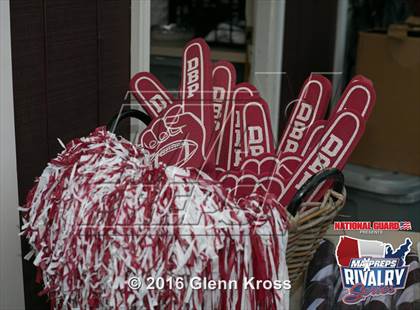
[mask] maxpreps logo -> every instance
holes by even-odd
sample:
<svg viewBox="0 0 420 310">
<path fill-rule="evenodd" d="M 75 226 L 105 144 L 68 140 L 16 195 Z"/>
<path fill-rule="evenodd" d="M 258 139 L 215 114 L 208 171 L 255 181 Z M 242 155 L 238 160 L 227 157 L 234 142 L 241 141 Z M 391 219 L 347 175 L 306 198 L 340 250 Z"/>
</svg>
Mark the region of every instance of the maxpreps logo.
<svg viewBox="0 0 420 310">
<path fill-rule="evenodd" d="M 336 256 L 340 269 L 343 287 L 348 290 L 347 294 L 343 296 L 343 302 L 347 304 L 355 304 L 365 299 L 369 296 L 387 295 L 391 295 L 395 293 L 397 289 L 402 289 L 405 287 L 408 271 L 405 261 L 406 256 L 410 250 L 412 242 L 409 238 L 406 238 L 404 243 L 394 250 L 391 244 L 387 244 L 379 241 L 364 240 L 341 236 L 336 249 Z"/>
</svg>

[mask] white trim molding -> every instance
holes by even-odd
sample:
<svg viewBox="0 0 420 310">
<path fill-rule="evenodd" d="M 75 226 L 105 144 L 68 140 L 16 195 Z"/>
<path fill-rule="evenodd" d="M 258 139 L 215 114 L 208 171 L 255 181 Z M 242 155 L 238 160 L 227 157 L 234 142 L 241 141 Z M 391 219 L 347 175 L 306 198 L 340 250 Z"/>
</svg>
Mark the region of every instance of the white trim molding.
<svg viewBox="0 0 420 310">
<path fill-rule="evenodd" d="M 131 0 L 131 76 L 141 71 L 149 71 L 150 67 L 150 42 L 151 20 L 151 0 Z M 130 136 L 132 142 L 139 131 L 139 124 L 135 121 L 130 121 Z M 140 108 L 140 104 L 135 106 L 130 108 Z M 129 100 L 133 100 L 132 95 Z"/>
<path fill-rule="evenodd" d="M 131 76 L 140 71 L 148 71 L 150 64 L 150 24 L 151 4 L 150 0 L 131 0 Z"/>
<path fill-rule="evenodd" d="M 333 74 L 333 94 L 340 94 L 343 86 L 343 79 L 345 60 L 346 45 L 348 17 L 348 0 L 339 0 L 337 6 L 336 28 L 335 43 L 333 71 L 337 74 Z"/>
<path fill-rule="evenodd" d="M 10 27 L 10 15 L 9 0 L 2 0 L 0 4 L 0 106 L 0 173 L 1 177 L 0 182 L 0 221 L 0 309 L 25 309 L 24 301 L 23 280 L 21 254 L 21 244 L 18 234 L 20 230 L 18 208 L 18 189 L 17 176 L 15 135 L 12 78 L 11 40 Z"/>
<path fill-rule="evenodd" d="M 268 103 L 271 113 L 271 119 L 275 141 L 278 140 L 280 104 L 280 95 L 282 74 L 282 61 L 286 0 L 265 0 L 254 2 L 255 9 L 252 64 L 251 77 L 253 82 L 259 90 L 263 99 Z"/>
</svg>

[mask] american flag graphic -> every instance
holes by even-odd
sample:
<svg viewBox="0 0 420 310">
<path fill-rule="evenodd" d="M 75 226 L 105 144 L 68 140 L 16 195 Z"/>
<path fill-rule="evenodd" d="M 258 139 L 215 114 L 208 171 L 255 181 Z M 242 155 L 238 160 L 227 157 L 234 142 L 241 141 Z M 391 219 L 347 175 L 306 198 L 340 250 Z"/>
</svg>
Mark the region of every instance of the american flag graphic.
<svg viewBox="0 0 420 310">
<path fill-rule="evenodd" d="M 400 230 L 412 230 L 411 222 L 409 221 L 401 221 L 400 224 Z"/>
</svg>

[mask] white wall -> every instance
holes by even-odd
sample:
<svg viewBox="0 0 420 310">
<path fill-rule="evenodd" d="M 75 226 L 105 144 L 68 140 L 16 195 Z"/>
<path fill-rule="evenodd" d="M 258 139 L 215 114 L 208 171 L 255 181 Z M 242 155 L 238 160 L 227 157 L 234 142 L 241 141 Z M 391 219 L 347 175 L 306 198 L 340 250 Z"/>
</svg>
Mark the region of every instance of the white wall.
<svg viewBox="0 0 420 310">
<path fill-rule="evenodd" d="M 150 0 L 144 0 L 140 1 L 136 0 L 132 0 L 131 3 L 131 76 L 140 71 L 149 71 L 150 49 L 150 13 L 151 5 Z"/>
<path fill-rule="evenodd" d="M 262 98 L 267 102 L 270 108 L 274 139 L 278 140 L 280 104 L 280 96 L 282 72 L 282 61 L 284 32 L 285 10 L 286 0 L 266 0 L 262 1 L 258 0 L 254 2 L 255 15 L 254 18 L 254 23 L 252 67 L 252 81 L 259 90 Z"/>
<path fill-rule="evenodd" d="M 333 76 L 333 95 L 337 93 L 341 93 L 343 86 L 343 77 L 345 60 L 346 40 L 347 36 L 348 10 L 349 9 L 348 0 L 338 0 L 337 11 L 336 33 L 335 40 L 334 67 L 333 70 L 335 73 Z"/>
<path fill-rule="evenodd" d="M 151 4 L 150 0 L 131 0 L 131 76 L 141 71 L 149 71 L 150 65 L 150 36 Z M 131 120 L 130 132 L 131 134 L 131 140 L 132 142 L 139 131 L 144 129 L 144 127 L 140 125 L 138 121 Z M 139 109 L 141 106 L 136 103 L 130 106 L 131 109 Z M 131 101 L 135 98 L 131 96 Z"/>
<path fill-rule="evenodd" d="M 10 34 L 10 21 L 9 0 L 1 0 L 0 3 L 0 173 L 1 177 L 0 188 L 0 309 L 24 309 L 23 279 L 22 270 L 20 240 L 18 236 L 19 229 L 17 181 L 16 166 L 16 156 L 15 139 L 12 82 L 11 51 Z"/>
</svg>

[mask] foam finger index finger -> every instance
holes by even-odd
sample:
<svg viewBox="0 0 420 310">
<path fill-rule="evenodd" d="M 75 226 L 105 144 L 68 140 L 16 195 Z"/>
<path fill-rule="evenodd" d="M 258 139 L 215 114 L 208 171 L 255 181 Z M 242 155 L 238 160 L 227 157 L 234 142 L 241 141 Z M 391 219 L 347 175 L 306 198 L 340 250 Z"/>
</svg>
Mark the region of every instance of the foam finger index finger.
<svg viewBox="0 0 420 310">
<path fill-rule="evenodd" d="M 327 109 L 329 100 L 331 95 L 331 84 L 329 80 L 321 75 L 312 74 L 303 84 L 299 97 L 291 115 L 288 120 L 286 128 L 281 138 L 277 151 L 278 156 L 280 156 L 282 152 L 296 152 L 307 130 L 313 122 L 323 118 Z"/>
<path fill-rule="evenodd" d="M 162 114 L 166 109 L 174 104 L 174 99 L 172 96 L 159 81 L 154 75 L 148 72 L 138 72 L 130 81 L 130 89 L 136 99 L 150 116 L 153 118 L 155 118 Z"/>
<path fill-rule="evenodd" d="M 184 112 L 190 112 L 197 116 L 203 124 L 206 131 L 203 143 L 204 143 L 207 150 L 211 142 L 211 138 L 214 125 L 214 114 L 212 100 L 212 93 L 213 93 L 211 77 L 211 70 L 210 51 L 208 46 L 203 39 L 194 39 L 188 43 L 183 53 L 182 78 L 180 88 L 180 99 Z"/>
<path fill-rule="evenodd" d="M 212 137 L 212 143 L 210 152 L 215 152 L 215 162 L 216 166 L 220 164 L 221 150 L 223 141 L 222 137 L 226 128 L 226 121 L 228 117 L 229 106 L 231 105 L 231 98 L 232 92 L 236 78 L 236 72 L 234 67 L 231 63 L 224 61 L 220 61 L 213 65 L 212 73 L 213 89 L 213 98 L 214 120 L 214 131 Z"/>
<path fill-rule="evenodd" d="M 373 86 L 372 82 L 368 79 L 362 76 L 358 75 L 352 79 L 346 88 L 341 97 L 339 101 L 335 106 L 330 116 L 334 116 L 334 114 L 341 112 L 347 109 L 351 110 L 361 116 L 364 121 L 367 121 L 372 111 L 375 104 L 376 99 L 376 95 Z"/>
</svg>

